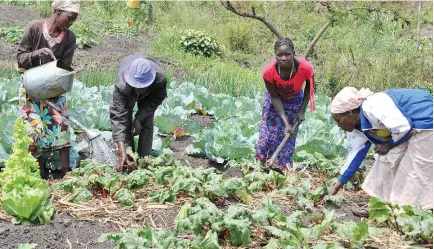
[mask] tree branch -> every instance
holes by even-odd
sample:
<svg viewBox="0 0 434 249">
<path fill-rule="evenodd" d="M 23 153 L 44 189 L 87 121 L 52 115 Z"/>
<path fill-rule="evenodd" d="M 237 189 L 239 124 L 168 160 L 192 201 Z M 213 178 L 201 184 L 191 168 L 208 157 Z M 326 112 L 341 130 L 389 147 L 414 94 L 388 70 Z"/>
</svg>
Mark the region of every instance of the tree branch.
<svg viewBox="0 0 434 249">
<path fill-rule="evenodd" d="M 331 19 L 321 28 L 323 29 L 319 30 L 316 36 L 311 42 L 309 46 L 306 50 L 304 54 L 304 57 L 307 58 L 311 53 L 313 49 L 313 48 L 318 41 L 326 30 L 334 21 L 335 20 Z"/>
<path fill-rule="evenodd" d="M 283 37 L 279 31 L 270 23 L 266 17 L 267 16 L 259 16 L 257 15 L 254 7 L 252 7 L 252 14 L 250 13 L 244 12 L 242 13 L 235 9 L 231 2 L 230 1 L 226 1 L 220 0 L 221 4 L 228 10 L 239 16 L 249 18 L 255 19 L 260 21 L 266 25 L 270 30 L 274 34 L 279 38 Z"/>
</svg>

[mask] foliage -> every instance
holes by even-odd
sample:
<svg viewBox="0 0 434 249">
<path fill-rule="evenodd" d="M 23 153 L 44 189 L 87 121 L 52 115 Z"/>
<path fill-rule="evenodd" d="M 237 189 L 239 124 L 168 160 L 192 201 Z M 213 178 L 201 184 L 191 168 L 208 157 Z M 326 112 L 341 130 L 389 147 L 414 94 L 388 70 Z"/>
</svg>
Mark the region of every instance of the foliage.
<svg viewBox="0 0 434 249">
<path fill-rule="evenodd" d="M 0 174 L 2 193 L 1 198 L 3 210 L 14 217 L 13 223 L 30 223 L 39 222 L 43 224 L 49 224 L 55 212 L 54 206 L 52 204 L 50 198 L 50 191 L 46 182 L 39 178 L 39 167 L 35 159 L 28 151 L 28 146 L 32 140 L 26 135 L 25 126 L 21 119 L 17 117 L 14 128 L 14 144 L 12 149 L 13 153 L 5 163 L 5 169 Z"/>
<path fill-rule="evenodd" d="M 31 243 L 23 243 L 25 244 L 20 244 L 18 247 L 18 249 L 32 249 L 37 248 L 35 247 L 39 244 Z"/>
<path fill-rule="evenodd" d="M 223 52 L 224 48 L 216 42 L 215 38 L 208 36 L 205 32 L 193 30 L 187 30 L 182 32 L 182 35 L 179 42 L 181 46 L 186 52 L 191 53 L 195 55 L 200 55 L 206 57 L 217 56 L 221 56 Z"/>
<path fill-rule="evenodd" d="M 8 26 L 0 27 L 0 36 L 2 36 L 8 43 L 19 44 L 19 42 L 20 42 L 24 32 L 24 28 L 22 25 L 18 26 L 14 26 L 6 25 Z"/>
<path fill-rule="evenodd" d="M 101 43 L 101 42 L 98 38 L 97 40 L 95 33 L 91 31 L 92 23 L 92 18 L 81 18 L 80 20 L 75 23 L 71 27 L 71 29 L 74 33 L 76 37 L 76 47 L 79 49 L 84 49 L 92 47 Z"/>
<path fill-rule="evenodd" d="M 394 228 L 411 239 L 421 240 L 425 243 L 433 243 L 433 215 L 431 211 L 423 210 L 420 205 L 416 206 L 410 206 L 408 205 L 401 207 L 394 205 L 389 202 L 383 201 L 375 197 L 371 197 L 369 204 L 369 212 L 370 214 L 369 219 L 380 223 L 387 222 Z"/>
</svg>

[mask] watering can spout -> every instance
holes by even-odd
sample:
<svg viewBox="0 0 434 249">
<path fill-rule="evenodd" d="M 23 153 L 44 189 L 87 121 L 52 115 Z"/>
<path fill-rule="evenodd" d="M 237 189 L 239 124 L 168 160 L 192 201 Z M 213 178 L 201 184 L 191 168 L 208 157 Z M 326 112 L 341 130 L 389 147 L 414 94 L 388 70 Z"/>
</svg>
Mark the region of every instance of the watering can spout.
<svg viewBox="0 0 434 249">
<path fill-rule="evenodd" d="M 85 131 L 87 138 L 88 136 L 89 141 L 91 141 L 98 137 L 99 136 L 101 136 L 101 133 L 100 133 L 86 129 Z"/>
</svg>

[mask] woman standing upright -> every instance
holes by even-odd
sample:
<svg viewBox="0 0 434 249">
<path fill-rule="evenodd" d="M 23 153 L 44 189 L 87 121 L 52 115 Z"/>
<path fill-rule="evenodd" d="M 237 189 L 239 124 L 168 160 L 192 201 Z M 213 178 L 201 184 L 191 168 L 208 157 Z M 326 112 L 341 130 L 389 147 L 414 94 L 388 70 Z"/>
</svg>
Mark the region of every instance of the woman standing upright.
<svg viewBox="0 0 434 249">
<path fill-rule="evenodd" d="M 25 29 L 22 39 L 19 45 L 17 55 L 18 69 L 21 73 L 28 69 L 36 67 L 57 59 L 71 65 L 74 52 L 76 48 L 76 38 L 74 33 L 68 29 L 77 18 L 79 10 L 79 3 L 75 0 L 54 0 L 52 4 L 53 15 L 47 20 L 36 20 L 29 23 Z M 23 120 L 27 127 L 27 134 L 32 138 L 33 142 L 29 149 L 38 160 L 39 165 L 42 178 L 47 178 L 47 170 L 44 166 L 42 157 L 42 153 L 48 151 L 59 150 L 62 170 L 62 177 L 67 172 L 69 165 L 69 147 L 70 141 L 68 120 L 55 110 L 50 107 L 43 101 L 35 101 L 28 95 L 22 84 L 19 90 L 19 100 L 21 113 Z M 61 95 L 51 100 L 62 109 L 66 110 L 67 108 L 65 95 Z"/>
<path fill-rule="evenodd" d="M 262 110 L 262 119 L 260 127 L 260 133 L 256 153 L 256 158 L 264 163 L 270 158 L 284 138 L 286 132 L 291 131 L 291 125 L 297 122 L 301 123 L 304 119 L 307 106 L 310 100 L 310 107 L 311 111 L 315 109 L 314 98 L 314 73 L 313 66 L 301 56 L 295 56 L 294 46 L 292 40 L 288 38 L 279 38 L 275 43 L 275 58 L 263 69 L 262 74 L 266 88 Z M 275 163 L 282 167 L 292 167 L 292 157 L 294 152 L 297 133 L 297 128 L 291 137 L 284 146 L 277 158 Z M 306 81 L 306 85 L 303 92 L 303 85 Z"/>
</svg>

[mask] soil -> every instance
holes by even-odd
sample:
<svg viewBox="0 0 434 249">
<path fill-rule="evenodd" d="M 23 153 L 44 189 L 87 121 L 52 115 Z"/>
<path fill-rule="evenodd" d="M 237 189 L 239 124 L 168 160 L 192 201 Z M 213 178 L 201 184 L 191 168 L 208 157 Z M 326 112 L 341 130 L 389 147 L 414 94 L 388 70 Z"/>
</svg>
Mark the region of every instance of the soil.
<svg viewBox="0 0 434 249">
<path fill-rule="evenodd" d="M 91 221 L 79 221 L 67 214 L 62 213 L 60 214 L 56 214 L 54 219 L 50 225 L 27 226 L 19 225 L 14 225 L 9 222 L 0 221 L 0 248 L 5 249 L 16 249 L 20 243 L 35 243 L 38 245 L 35 249 L 67 249 L 71 248 L 78 249 L 83 249 L 88 248 L 97 249 L 114 248 L 114 243 L 107 241 L 99 245 L 95 242 L 102 233 L 119 232 L 119 229 L 108 223 L 103 223 Z"/>
</svg>

